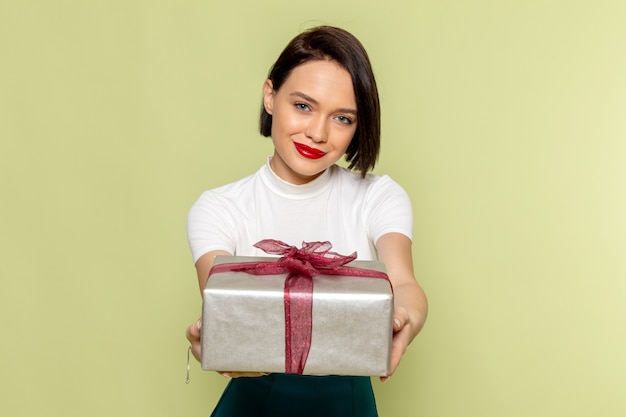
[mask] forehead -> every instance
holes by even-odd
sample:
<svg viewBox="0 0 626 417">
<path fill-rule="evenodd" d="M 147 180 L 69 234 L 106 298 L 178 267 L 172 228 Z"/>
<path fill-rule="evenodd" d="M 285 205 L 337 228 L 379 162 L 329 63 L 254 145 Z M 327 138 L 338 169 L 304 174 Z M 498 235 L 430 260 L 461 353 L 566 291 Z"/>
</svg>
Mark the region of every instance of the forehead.
<svg viewBox="0 0 626 417">
<path fill-rule="evenodd" d="M 291 94 L 296 91 L 303 93 L 312 97 L 319 101 L 323 100 L 342 101 L 344 106 L 350 105 L 356 108 L 356 103 L 351 75 L 346 69 L 335 61 L 327 60 L 321 61 L 309 61 L 294 68 L 280 89 L 287 94 Z"/>
</svg>

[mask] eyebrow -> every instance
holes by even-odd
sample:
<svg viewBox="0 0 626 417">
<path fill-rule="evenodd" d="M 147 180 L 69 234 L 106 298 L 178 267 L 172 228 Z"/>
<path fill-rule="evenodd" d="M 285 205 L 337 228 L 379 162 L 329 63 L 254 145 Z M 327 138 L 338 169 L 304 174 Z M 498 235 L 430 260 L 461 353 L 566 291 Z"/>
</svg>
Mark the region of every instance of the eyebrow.
<svg viewBox="0 0 626 417">
<path fill-rule="evenodd" d="M 316 105 L 319 105 L 318 101 L 311 97 L 301 92 L 297 91 L 290 93 L 290 96 L 296 96 L 308 101 Z M 357 115 L 357 111 L 355 109 L 345 108 L 340 108 L 335 111 L 342 113 L 347 113 L 352 114 L 355 116 Z"/>
</svg>

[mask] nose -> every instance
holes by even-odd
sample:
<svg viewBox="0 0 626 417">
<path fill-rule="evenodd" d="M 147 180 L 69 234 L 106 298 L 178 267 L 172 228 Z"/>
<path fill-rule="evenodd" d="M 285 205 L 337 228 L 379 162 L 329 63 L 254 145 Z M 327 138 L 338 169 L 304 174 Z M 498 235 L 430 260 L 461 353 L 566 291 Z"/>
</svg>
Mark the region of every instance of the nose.
<svg viewBox="0 0 626 417">
<path fill-rule="evenodd" d="M 326 142 L 328 137 L 326 118 L 320 115 L 315 117 L 311 118 L 306 128 L 305 132 L 306 136 L 310 138 L 313 142 L 320 143 Z"/>
</svg>

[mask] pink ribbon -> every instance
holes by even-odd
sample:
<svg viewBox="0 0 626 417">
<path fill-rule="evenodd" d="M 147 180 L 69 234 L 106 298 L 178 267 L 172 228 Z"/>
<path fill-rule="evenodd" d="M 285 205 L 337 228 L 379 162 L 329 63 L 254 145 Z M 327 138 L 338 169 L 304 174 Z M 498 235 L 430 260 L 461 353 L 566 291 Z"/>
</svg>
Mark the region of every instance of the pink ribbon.
<svg viewBox="0 0 626 417">
<path fill-rule="evenodd" d="M 256 243 L 254 246 L 269 254 L 282 255 L 278 260 L 255 262 L 218 264 L 212 267 L 210 274 L 232 271 L 237 272 L 244 272 L 255 275 L 275 275 L 287 273 L 284 286 L 285 328 L 285 373 L 291 373 L 302 374 L 310 351 L 312 327 L 313 277 L 320 274 L 329 275 L 345 275 L 385 279 L 389 281 L 387 274 L 379 271 L 353 267 L 343 266 L 357 258 L 356 252 L 346 256 L 330 251 L 332 247 L 331 242 L 304 242 L 300 249 L 277 240 L 267 239 Z"/>
</svg>

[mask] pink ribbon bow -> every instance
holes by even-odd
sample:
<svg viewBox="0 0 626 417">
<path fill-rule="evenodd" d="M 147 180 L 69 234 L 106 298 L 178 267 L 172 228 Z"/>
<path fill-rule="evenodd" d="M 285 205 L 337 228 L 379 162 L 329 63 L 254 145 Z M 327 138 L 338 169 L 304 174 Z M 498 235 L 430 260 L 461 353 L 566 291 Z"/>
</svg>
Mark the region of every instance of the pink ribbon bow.
<svg viewBox="0 0 626 417">
<path fill-rule="evenodd" d="M 388 276 L 383 272 L 361 268 L 343 266 L 357 258 L 356 252 L 346 256 L 330 251 L 332 247 L 331 242 L 304 242 L 300 249 L 277 240 L 267 239 L 257 242 L 254 246 L 269 254 L 282 255 L 277 261 L 250 262 L 244 263 L 227 263 L 214 265 L 210 274 L 229 271 L 238 272 L 244 272 L 255 275 L 274 275 L 287 273 L 284 286 L 285 328 L 285 372 L 302 374 L 310 351 L 312 328 L 313 277 L 320 274 L 331 275 L 346 275 L 377 278 L 389 280 Z"/>
</svg>

